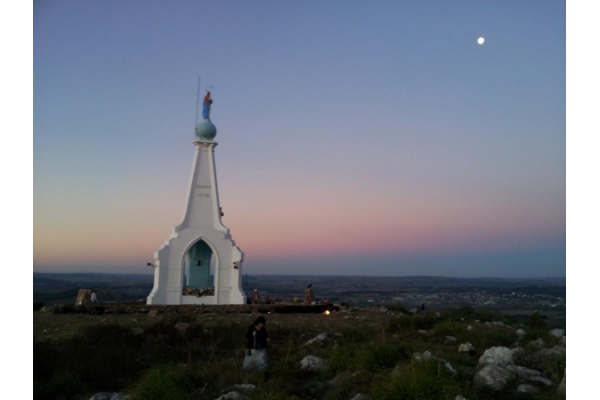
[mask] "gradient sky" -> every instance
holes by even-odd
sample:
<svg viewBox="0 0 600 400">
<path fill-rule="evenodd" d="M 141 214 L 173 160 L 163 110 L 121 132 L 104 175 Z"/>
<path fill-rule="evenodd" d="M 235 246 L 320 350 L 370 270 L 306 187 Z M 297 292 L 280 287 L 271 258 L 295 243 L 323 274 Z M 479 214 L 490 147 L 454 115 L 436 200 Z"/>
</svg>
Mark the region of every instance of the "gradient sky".
<svg viewBox="0 0 600 400">
<path fill-rule="evenodd" d="M 145 265 L 182 217 L 192 164 L 197 77 L 202 75 L 202 86 L 214 85 L 211 118 L 218 128 L 216 156 L 223 221 L 245 254 L 244 272 L 290 274 L 493 276 L 506 277 L 565 276 L 565 1 L 223 1 L 43 1 L 34 1 L 34 271 L 151 272 Z M 483 47 L 476 44 L 479 36 L 487 38 Z"/>
</svg>

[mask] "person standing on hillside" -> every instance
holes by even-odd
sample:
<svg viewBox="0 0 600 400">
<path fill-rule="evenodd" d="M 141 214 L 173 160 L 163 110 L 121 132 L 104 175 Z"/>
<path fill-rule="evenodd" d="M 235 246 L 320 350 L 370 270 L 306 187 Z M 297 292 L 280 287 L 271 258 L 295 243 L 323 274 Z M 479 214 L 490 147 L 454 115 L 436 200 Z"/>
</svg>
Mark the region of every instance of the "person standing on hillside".
<svg viewBox="0 0 600 400">
<path fill-rule="evenodd" d="M 243 365 L 244 369 L 256 368 L 260 370 L 265 370 L 267 366 L 266 353 L 267 343 L 269 343 L 270 339 L 266 330 L 266 319 L 262 316 L 257 318 L 253 324 L 248 329 L 246 333 L 247 346 L 246 347 L 246 354 Z"/>
<path fill-rule="evenodd" d="M 254 304 L 258 304 L 259 298 L 259 294 L 257 289 L 254 289 L 253 293 L 252 294 L 252 303 Z"/>
<path fill-rule="evenodd" d="M 91 293 L 91 300 L 92 304 L 94 304 L 98 303 L 97 297 L 96 290 L 93 290 Z"/>
</svg>

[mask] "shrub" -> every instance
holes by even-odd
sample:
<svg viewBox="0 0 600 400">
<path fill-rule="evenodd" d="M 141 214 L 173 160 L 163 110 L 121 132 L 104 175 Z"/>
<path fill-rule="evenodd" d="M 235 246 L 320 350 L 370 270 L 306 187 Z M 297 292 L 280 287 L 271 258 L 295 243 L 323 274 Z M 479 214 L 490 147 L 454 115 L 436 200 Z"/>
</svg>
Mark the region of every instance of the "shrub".
<svg viewBox="0 0 600 400">
<path fill-rule="evenodd" d="M 418 330 L 422 329 L 427 330 L 432 328 L 438 321 L 437 317 L 432 312 L 428 312 L 423 315 L 407 316 L 401 316 L 397 318 L 392 318 L 388 320 L 388 324 L 387 329 L 392 332 L 396 332 L 404 330 Z"/>
<path fill-rule="evenodd" d="M 327 361 L 327 365 L 330 370 L 334 372 L 339 371 L 343 371 L 352 369 L 356 352 L 357 352 L 358 348 L 357 344 L 345 344 L 338 347 L 328 359 Z"/>
<path fill-rule="evenodd" d="M 147 371 L 134 387 L 132 394 L 132 400 L 189 400 L 191 397 L 186 393 L 194 390 L 193 382 L 187 374 L 185 369 L 180 367 L 159 367 Z"/>
<path fill-rule="evenodd" d="M 495 346 L 505 346 L 509 347 L 519 339 L 515 332 L 506 328 L 493 328 L 481 327 L 474 330 L 465 332 L 461 334 L 461 340 L 468 341 L 474 346 L 476 350 L 483 352 L 487 348 Z"/>
<path fill-rule="evenodd" d="M 341 331 L 345 342 L 363 343 L 373 339 L 373 335 L 368 333 L 365 329 L 353 328 L 345 328 Z"/>
<path fill-rule="evenodd" d="M 393 368 L 399 360 L 406 359 L 410 359 L 410 354 L 405 346 L 384 343 L 363 347 L 356 353 L 356 365 L 359 369 L 368 370 L 370 371 L 385 368 Z"/>
<path fill-rule="evenodd" d="M 454 376 L 443 367 L 436 362 L 432 361 L 413 361 L 396 373 L 385 375 L 381 379 L 374 381 L 370 391 L 371 397 L 375 400 L 391 400 L 404 399 L 427 400 L 442 400 L 454 399 L 458 393 L 466 394 Z"/>
<path fill-rule="evenodd" d="M 548 325 L 546 321 L 548 320 L 548 316 L 535 312 L 528 317 L 525 322 L 525 325 L 530 328 L 535 329 L 542 329 L 549 330 Z"/>
<path fill-rule="evenodd" d="M 450 320 L 440 322 L 435 324 L 432 330 L 432 336 L 438 340 L 443 341 L 446 336 L 458 336 L 464 332 L 466 332 L 466 328 L 461 324 L 454 322 Z"/>
<path fill-rule="evenodd" d="M 400 312 L 404 314 L 411 314 L 409 310 L 406 307 L 399 303 L 395 303 L 397 304 L 392 304 L 386 305 L 386 308 L 390 311 Z"/>
</svg>

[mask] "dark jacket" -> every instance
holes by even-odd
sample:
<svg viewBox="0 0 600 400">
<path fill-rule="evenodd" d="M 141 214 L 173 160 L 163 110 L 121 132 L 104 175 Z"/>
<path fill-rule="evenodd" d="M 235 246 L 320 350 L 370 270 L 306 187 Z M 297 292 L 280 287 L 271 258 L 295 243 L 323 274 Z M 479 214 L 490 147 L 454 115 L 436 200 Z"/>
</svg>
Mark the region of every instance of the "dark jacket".
<svg viewBox="0 0 600 400">
<path fill-rule="evenodd" d="M 248 328 L 246 335 L 247 343 L 247 349 L 255 349 L 257 350 L 266 349 L 268 336 L 267 332 L 265 327 L 259 330 L 253 325 Z M 252 334 L 256 330 L 256 337 Z"/>
</svg>

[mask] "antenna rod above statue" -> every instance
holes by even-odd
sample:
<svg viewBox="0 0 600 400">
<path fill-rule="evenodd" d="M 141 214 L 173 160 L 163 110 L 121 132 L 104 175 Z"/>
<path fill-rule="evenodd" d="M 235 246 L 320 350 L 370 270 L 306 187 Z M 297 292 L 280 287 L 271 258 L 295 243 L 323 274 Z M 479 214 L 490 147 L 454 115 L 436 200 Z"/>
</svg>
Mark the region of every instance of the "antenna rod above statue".
<svg viewBox="0 0 600 400">
<path fill-rule="evenodd" d="M 195 126 L 197 126 L 198 122 L 198 113 L 199 103 L 200 81 L 200 77 L 201 79 L 200 75 L 198 79 L 197 94 L 197 98 L 196 111 L 196 115 Z"/>
</svg>

